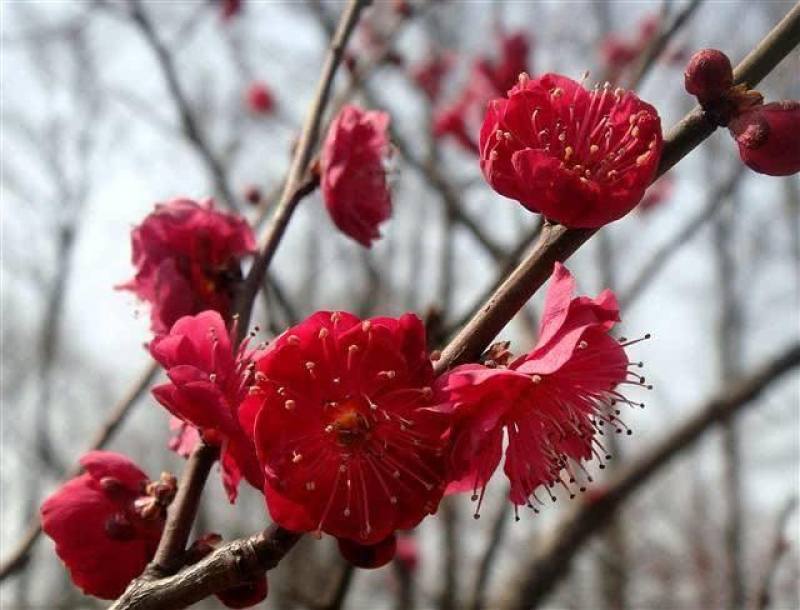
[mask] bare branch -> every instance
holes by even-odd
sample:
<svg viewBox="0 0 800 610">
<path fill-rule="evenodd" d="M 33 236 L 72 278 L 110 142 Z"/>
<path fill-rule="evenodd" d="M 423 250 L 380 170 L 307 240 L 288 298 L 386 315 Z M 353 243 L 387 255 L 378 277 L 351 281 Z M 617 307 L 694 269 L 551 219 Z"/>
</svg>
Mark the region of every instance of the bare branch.
<svg viewBox="0 0 800 610">
<path fill-rule="evenodd" d="M 793 497 L 786 504 L 779 514 L 776 523 L 774 538 L 759 585 L 756 590 L 754 605 L 755 610 L 767 610 L 771 601 L 770 591 L 773 583 L 774 577 L 781 559 L 788 548 L 785 532 L 789 519 L 797 507 L 798 502 L 797 497 Z"/>
</svg>

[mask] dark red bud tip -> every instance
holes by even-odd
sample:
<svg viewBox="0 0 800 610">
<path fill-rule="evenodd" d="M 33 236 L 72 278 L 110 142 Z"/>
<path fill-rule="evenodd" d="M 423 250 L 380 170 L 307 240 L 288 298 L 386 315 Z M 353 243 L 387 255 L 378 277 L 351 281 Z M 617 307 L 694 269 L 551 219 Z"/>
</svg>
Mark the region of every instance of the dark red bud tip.
<svg viewBox="0 0 800 610">
<path fill-rule="evenodd" d="M 121 541 L 130 540 L 134 538 L 136 532 L 134 527 L 130 521 L 124 513 L 114 513 L 106 520 L 105 527 L 105 531 L 111 539 Z"/>
<path fill-rule="evenodd" d="M 257 205 L 261 202 L 262 195 L 261 191 L 258 186 L 254 185 L 249 185 L 246 189 L 244 194 L 245 198 L 250 204 Z"/>
<path fill-rule="evenodd" d="M 396 552 L 397 545 L 396 536 L 393 534 L 374 545 L 362 545 L 346 539 L 337 539 L 339 549 L 343 557 L 353 565 L 360 568 L 369 569 L 378 568 L 390 562 L 393 558 Z"/>
<path fill-rule="evenodd" d="M 117 493 L 123 490 L 124 488 L 120 480 L 110 476 L 106 476 L 101 478 L 99 483 L 102 489 L 106 492 L 112 494 Z"/>
<path fill-rule="evenodd" d="M 730 60 L 723 52 L 715 49 L 702 49 L 691 57 L 684 73 L 686 91 L 695 96 L 703 103 L 715 100 L 723 96 L 729 88 L 733 86 L 733 72 Z"/>
</svg>

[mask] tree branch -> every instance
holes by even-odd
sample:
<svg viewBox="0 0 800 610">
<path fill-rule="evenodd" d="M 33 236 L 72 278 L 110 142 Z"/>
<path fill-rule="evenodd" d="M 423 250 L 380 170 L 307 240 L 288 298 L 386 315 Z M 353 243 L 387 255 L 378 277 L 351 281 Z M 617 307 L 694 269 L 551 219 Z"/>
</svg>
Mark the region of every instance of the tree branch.
<svg viewBox="0 0 800 610">
<path fill-rule="evenodd" d="M 784 532 L 790 517 L 797 507 L 798 501 L 797 497 L 791 497 L 779 514 L 776 523 L 773 542 L 766 561 L 764 571 L 754 597 L 754 610 L 765 610 L 769 607 L 771 600 L 770 590 L 773 584 L 774 577 L 781 559 L 788 548 L 788 544 Z"/>
</svg>

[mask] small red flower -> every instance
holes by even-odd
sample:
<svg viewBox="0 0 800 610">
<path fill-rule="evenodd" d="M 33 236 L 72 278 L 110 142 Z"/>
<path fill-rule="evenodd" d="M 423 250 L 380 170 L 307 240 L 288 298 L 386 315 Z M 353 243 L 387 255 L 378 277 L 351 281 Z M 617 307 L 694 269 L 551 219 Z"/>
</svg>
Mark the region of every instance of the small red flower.
<svg viewBox="0 0 800 610">
<path fill-rule="evenodd" d="M 174 322 L 184 315 L 191 315 L 207 309 L 219 311 L 225 319 L 229 318 L 234 290 L 241 279 L 240 258 L 255 250 L 256 246 L 252 231 L 245 220 L 237 216 L 216 211 L 211 200 L 201 204 L 188 199 L 175 199 L 157 206 L 132 233 L 132 261 L 137 270 L 133 279 L 117 288 L 134 292 L 139 298 L 151 303 L 151 327 L 155 333 L 166 333 Z"/>
<path fill-rule="evenodd" d="M 756 106 L 733 119 L 730 123 L 730 130 L 737 142 L 741 159 L 745 164 L 756 172 L 773 176 L 787 176 L 800 172 L 800 101 L 783 101 Z"/>
<path fill-rule="evenodd" d="M 620 431 L 625 429 L 613 407 L 617 403 L 631 403 L 615 388 L 629 381 L 628 362 L 623 345 L 607 334 L 619 319 L 616 299 L 611 291 L 605 291 L 596 299 L 572 296 L 575 284 L 568 270 L 557 262 L 547 294 L 537 343 L 533 350 L 512 362 L 508 368 L 489 368 L 475 364 L 458 366 L 438 381 L 437 388 L 443 404 L 450 405 L 454 412 L 452 465 L 454 482 L 450 491 L 473 490 L 474 498 L 482 500 L 487 483 L 501 460 L 504 431 L 507 439 L 504 470 L 511 484 L 510 499 L 516 506 L 527 505 L 534 509 L 537 488 L 557 484 L 567 487 L 578 479 L 574 465 L 599 455 L 595 434 L 605 423 Z M 644 382 L 637 375 L 634 383 Z"/>
<path fill-rule="evenodd" d="M 557 74 L 546 74 L 533 80 L 523 74 L 518 85 L 509 92 L 508 99 L 496 99 L 489 105 L 480 135 L 481 168 L 488 182 L 498 193 L 516 200 L 529 209 L 570 227 L 592 228 L 601 226 L 625 215 L 639 202 L 656 173 L 663 143 L 659 116 L 654 108 L 630 92 L 606 87 L 589 92 L 579 83 Z"/>
<path fill-rule="evenodd" d="M 445 486 L 448 415 L 440 412 L 432 401 L 433 370 L 426 349 L 424 324 L 409 313 L 399 318 L 376 318 L 362 321 L 351 314 L 319 312 L 279 337 L 257 361 L 254 386 L 239 413 L 245 428 L 254 430 L 256 449 L 264 470 L 267 505 L 274 520 L 288 530 L 324 532 L 345 540 L 346 548 L 383 544 L 397 529 L 409 529 L 436 510 Z"/>
<path fill-rule="evenodd" d="M 251 439 L 245 433 L 238 422 L 238 408 L 246 393 L 251 374 L 251 355 L 243 343 L 234 354 L 231 338 L 221 316 L 216 311 L 206 311 L 194 316 L 186 316 L 177 321 L 168 334 L 157 337 L 150 343 L 151 354 L 165 369 L 170 381 L 153 389 L 153 396 L 180 421 L 197 429 L 205 442 L 221 446 L 220 462 L 222 471 L 222 480 L 231 502 L 235 501 L 239 482 L 243 476 L 256 488 L 262 488 L 263 480 Z M 173 443 L 179 452 L 189 443 L 196 442 L 189 428 L 180 428 L 177 442 Z"/>
<path fill-rule="evenodd" d="M 471 130 L 468 126 L 472 121 L 470 120 L 472 112 L 475 106 L 473 97 L 469 91 L 464 97 L 452 104 L 441 109 L 434 115 L 432 129 L 434 135 L 438 138 L 450 136 L 466 151 L 478 154 L 478 146 L 471 134 Z"/>
<path fill-rule="evenodd" d="M 64 484 L 43 502 L 40 511 L 43 531 L 56 542 L 56 552 L 68 569 L 73 582 L 87 594 L 106 599 L 113 599 L 119 596 L 133 579 L 140 575 L 154 555 L 163 529 L 166 505 L 171 501 L 175 491 L 174 477 L 165 475 L 160 483 L 149 484 L 147 475 L 125 456 L 107 451 L 93 451 L 83 456 L 80 461 L 86 472 Z"/>
<path fill-rule="evenodd" d="M 354 105 L 346 105 L 331 124 L 321 152 L 321 187 L 326 206 L 333 221 L 342 232 L 366 247 L 370 247 L 373 241 L 381 236 L 377 227 L 391 216 L 391 194 L 388 186 L 385 165 L 390 153 L 390 145 L 387 132 L 390 118 L 386 112 L 366 111 Z"/>
<path fill-rule="evenodd" d="M 273 94 L 266 84 L 260 81 L 255 81 L 247 89 L 246 99 L 247 105 L 251 112 L 258 115 L 265 115 L 271 113 L 275 108 L 275 102 Z"/>
</svg>

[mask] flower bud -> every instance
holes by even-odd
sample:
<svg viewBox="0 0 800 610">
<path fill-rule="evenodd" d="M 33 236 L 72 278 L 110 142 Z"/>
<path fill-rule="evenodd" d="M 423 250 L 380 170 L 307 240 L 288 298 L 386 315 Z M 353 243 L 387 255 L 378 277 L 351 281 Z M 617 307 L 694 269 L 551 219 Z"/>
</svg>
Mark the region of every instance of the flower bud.
<svg viewBox="0 0 800 610">
<path fill-rule="evenodd" d="M 775 176 L 787 176 L 800 172 L 800 101 L 782 101 L 754 107 L 733 119 L 730 124 L 730 130 L 738 144 L 741 159 L 749 167 L 759 173 Z"/>
<path fill-rule="evenodd" d="M 724 53 L 715 49 L 702 49 L 694 54 L 689 61 L 684 74 L 686 91 L 697 97 L 701 103 L 715 100 L 723 96 L 733 84 L 733 72 L 730 60 Z"/>
<path fill-rule="evenodd" d="M 360 568 L 367 569 L 379 568 L 391 561 L 395 555 L 397 547 L 397 543 L 396 536 L 393 534 L 374 545 L 362 545 L 347 539 L 341 538 L 337 540 L 339 549 L 343 557 L 353 565 Z"/>
</svg>

